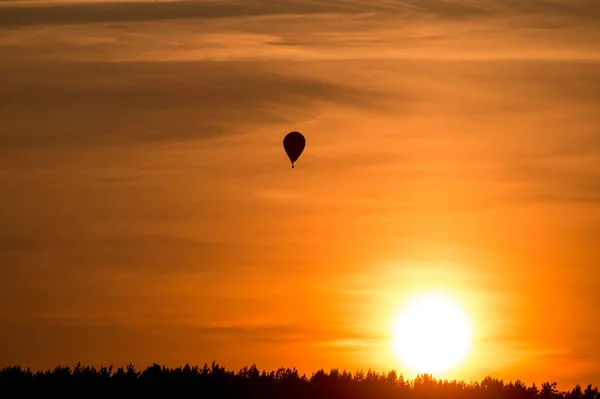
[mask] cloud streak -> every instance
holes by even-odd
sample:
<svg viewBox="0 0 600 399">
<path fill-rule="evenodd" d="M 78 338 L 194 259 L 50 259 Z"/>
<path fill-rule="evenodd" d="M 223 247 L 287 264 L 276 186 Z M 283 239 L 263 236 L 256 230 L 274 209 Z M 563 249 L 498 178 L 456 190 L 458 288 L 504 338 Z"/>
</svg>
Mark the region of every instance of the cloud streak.
<svg viewBox="0 0 600 399">
<path fill-rule="evenodd" d="M 355 2 L 351 1 L 324 2 L 256 1 L 247 2 L 225 1 L 106 3 L 68 3 L 59 5 L 17 6 L 0 7 L 0 47 L 9 60 L 16 62 L 40 60 L 120 62 L 124 61 L 255 60 L 276 59 L 290 61 L 329 59 L 404 59 L 527 58 L 600 59 L 596 44 L 600 37 L 595 22 L 599 13 L 597 4 L 583 0 L 579 2 L 545 1 L 522 2 L 510 1 L 463 1 L 455 0 Z"/>
<path fill-rule="evenodd" d="M 45 148 L 136 145 L 155 142 L 203 139 L 248 133 L 265 124 L 290 124 L 318 113 L 321 106 L 328 104 L 368 106 L 376 101 L 376 95 L 365 90 L 320 80 L 282 74 L 266 66 L 254 63 L 201 63 L 160 64 L 142 63 L 106 65 L 100 64 L 51 66 L 46 68 L 11 70 L 0 88 L 0 113 L 4 124 L 0 137 L 0 151 L 23 148 L 41 147 Z M 50 81 L 40 77 L 50 73 L 54 76 Z M 27 118 L 30 113 L 37 115 L 35 119 Z"/>
<path fill-rule="evenodd" d="M 119 2 L 77 2 L 57 4 L 47 4 L 43 3 L 21 7 L 17 4 L 0 8 L 0 25 L 7 26 L 27 26 L 43 24 L 59 24 L 113 22 L 131 22 L 188 19 L 209 19 L 288 15 L 304 15 L 330 13 L 355 13 L 369 11 L 368 6 L 364 9 L 350 5 L 346 5 L 344 1 L 304 1 L 286 0 L 266 1 L 262 0 L 246 1 L 235 0 L 219 1 L 198 1 L 138 2 L 127 1 Z"/>
<path fill-rule="evenodd" d="M 538 0 L 529 2 L 492 0 L 480 1 L 450 0 L 401 0 L 364 2 L 341 0 L 332 1 L 258 0 L 249 1 L 230 0 L 222 1 L 106 2 L 78 2 L 54 3 L 48 2 L 30 3 L 10 2 L 0 8 L 0 26 L 27 26 L 43 24 L 59 24 L 113 22 L 133 22 L 184 19 L 206 19 L 251 17 L 284 15 L 339 14 L 377 13 L 418 14 L 433 15 L 446 18 L 459 18 L 482 17 L 497 15 L 560 15 L 593 20 L 600 18 L 600 7 L 594 0 Z"/>
</svg>

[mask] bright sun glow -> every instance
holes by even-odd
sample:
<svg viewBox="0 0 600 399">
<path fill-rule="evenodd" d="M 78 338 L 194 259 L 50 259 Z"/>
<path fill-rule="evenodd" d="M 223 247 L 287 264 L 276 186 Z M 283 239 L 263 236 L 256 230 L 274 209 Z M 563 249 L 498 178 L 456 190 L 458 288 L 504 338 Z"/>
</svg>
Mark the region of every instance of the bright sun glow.
<svg viewBox="0 0 600 399">
<path fill-rule="evenodd" d="M 457 365 L 466 357 L 471 345 L 471 326 L 467 315 L 448 297 L 438 294 L 426 294 L 412 298 L 406 306 L 401 311 L 393 325 L 393 333 L 394 339 L 392 346 L 403 364 L 414 372 L 421 373 L 431 373 L 445 371 Z"/>
</svg>

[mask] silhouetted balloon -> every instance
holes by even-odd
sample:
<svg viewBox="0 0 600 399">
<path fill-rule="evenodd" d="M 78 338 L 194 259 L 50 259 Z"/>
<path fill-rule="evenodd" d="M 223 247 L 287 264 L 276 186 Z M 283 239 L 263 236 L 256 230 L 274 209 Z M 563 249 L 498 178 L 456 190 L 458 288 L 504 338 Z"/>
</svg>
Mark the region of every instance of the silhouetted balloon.
<svg viewBox="0 0 600 399">
<path fill-rule="evenodd" d="M 285 136 L 283 141 L 283 145 L 286 152 L 292 164 L 292 168 L 294 168 L 294 164 L 297 160 L 303 151 L 305 147 L 306 141 L 304 136 L 300 133 L 296 131 L 292 131 Z"/>
</svg>

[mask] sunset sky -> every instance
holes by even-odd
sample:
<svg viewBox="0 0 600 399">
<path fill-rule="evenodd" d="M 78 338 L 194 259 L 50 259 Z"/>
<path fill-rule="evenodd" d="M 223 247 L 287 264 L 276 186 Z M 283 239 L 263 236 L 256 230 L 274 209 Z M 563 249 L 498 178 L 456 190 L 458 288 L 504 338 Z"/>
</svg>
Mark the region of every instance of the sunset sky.
<svg viewBox="0 0 600 399">
<path fill-rule="evenodd" d="M 439 376 L 475 381 L 487 376 L 530 382 L 557 381 L 559 390 L 600 380 L 600 0 L 402 0 L 4 1 L 0 4 L 0 368 L 13 363 L 39 370 L 74 363 L 145 367 L 153 362 L 172 366 L 216 362 L 233 370 L 255 362 L 260 370 L 294 366 L 307 375 L 321 368 L 397 370 L 412 378 L 390 346 L 392 321 L 411 297 L 423 292 L 443 293 L 461 305 L 473 325 L 472 348 L 464 362 Z M 298 130 L 306 136 L 307 147 L 293 170 L 281 144 L 286 132 Z"/>
</svg>

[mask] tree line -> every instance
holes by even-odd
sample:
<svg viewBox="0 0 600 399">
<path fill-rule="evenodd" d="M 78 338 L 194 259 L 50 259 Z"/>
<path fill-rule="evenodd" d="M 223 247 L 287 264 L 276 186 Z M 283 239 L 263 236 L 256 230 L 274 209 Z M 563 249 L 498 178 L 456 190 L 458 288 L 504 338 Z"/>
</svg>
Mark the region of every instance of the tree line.
<svg viewBox="0 0 600 399">
<path fill-rule="evenodd" d="M 46 392 L 53 390 L 82 394 L 135 392 L 173 395 L 203 398 L 339 398 L 354 399 L 363 398 L 386 399 L 581 399 L 600 399 L 598 388 L 588 385 L 585 389 L 578 385 L 567 391 L 558 391 L 557 382 L 527 385 L 519 380 L 507 382 L 501 379 L 487 377 L 481 381 L 468 383 L 463 381 L 435 379 L 431 374 L 421 374 L 411 380 L 393 370 L 386 373 L 380 373 L 372 370 L 352 372 L 331 369 L 329 373 L 321 369 L 310 376 L 302 375 L 294 368 L 280 368 L 274 371 L 259 371 L 254 363 L 237 371 L 228 370 L 214 362 L 210 366 L 206 364 L 202 367 L 187 365 L 183 367 L 171 368 L 155 364 L 143 370 L 136 370 L 132 364 L 114 370 L 112 366 L 96 368 L 79 364 L 74 368 L 58 366 L 50 370 L 33 372 L 20 366 L 9 366 L 0 370 L 0 396 L 10 387 L 19 387 L 21 391 L 29 389 L 42 389 Z"/>
</svg>

